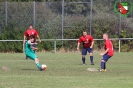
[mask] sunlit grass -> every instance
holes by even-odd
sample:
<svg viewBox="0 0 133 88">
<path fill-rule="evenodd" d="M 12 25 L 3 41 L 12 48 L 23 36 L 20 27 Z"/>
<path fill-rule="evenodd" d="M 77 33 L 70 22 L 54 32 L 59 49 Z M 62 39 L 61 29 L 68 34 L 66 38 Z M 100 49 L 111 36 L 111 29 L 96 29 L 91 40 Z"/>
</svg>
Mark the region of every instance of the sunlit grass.
<svg viewBox="0 0 133 88">
<path fill-rule="evenodd" d="M 45 71 L 39 71 L 33 61 L 29 59 L 30 60 L 25 60 L 25 55 L 22 53 L 1 53 L 0 58 L 0 65 L 1 69 L 4 66 L 9 69 L 5 70 L 0 69 L 0 88 L 132 88 L 133 86 L 133 62 L 132 57 L 133 57 L 132 53 L 115 53 L 115 54 L 107 63 L 107 72 L 102 73 L 97 71 L 93 72 L 87 71 L 87 68 L 93 68 L 100 69 L 100 61 L 101 57 L 98 52 L 94 53 L 94 59 L 95 65 L 90 65 L 89 56 L 88 54 L 86 57 L 86 65 L 82 65 L 81 58 L 81 54 L 79 53 L 37 53 L 38 56 L 41 64 L 46 64 L 47 66 L 47 70 Z"/>
</svg>

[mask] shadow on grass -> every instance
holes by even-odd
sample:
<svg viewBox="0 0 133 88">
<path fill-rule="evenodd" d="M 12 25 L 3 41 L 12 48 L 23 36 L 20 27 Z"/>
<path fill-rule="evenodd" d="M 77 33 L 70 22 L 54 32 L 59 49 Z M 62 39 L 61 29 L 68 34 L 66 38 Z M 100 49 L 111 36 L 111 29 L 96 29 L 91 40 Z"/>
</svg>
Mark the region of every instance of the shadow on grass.
<svg viewBox="0 0 133 88">
<path fill-rule="evenodd" d="M 35 71 L 40 71 L 38 69 L 34 69 L 26 68 L 21 69 L 23 70 L 32 71 L 30 70 Z"/>
</svg>

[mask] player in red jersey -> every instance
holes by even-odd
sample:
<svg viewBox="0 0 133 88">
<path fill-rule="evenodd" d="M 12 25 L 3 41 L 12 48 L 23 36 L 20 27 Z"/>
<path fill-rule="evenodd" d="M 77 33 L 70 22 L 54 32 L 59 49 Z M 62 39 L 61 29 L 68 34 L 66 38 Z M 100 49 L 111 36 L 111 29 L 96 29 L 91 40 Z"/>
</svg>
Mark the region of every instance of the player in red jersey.
<svg viewBox="0 0 133 88">
<path fill-rule="evenodd" d="M 37 30 L 36 32 L 36 28 L 35 30 L 31 24 L 29 25 L 29 29 L 26 30 L 24 34 L 23 44 L 25 44 L 26 40 L 27 37 L 27 41 L 28 40 L 30 36 L 34 36 L 35 37 L 35 41 L 33 42 L 36 42 L 36 36 L 38 39 L 40 43 L 41 41 L 41 40 L 39 36 Z M 31 46 L 36 47 L 36 45 L 34 44 Z M 27 56 L 26 59 L 28 59 Z"/>
<path fill-rule="evenodd" d="M 88 35 L 86 29 L 84 32 L 83 30 L 83 35 L 79 38 L 77 46 L 77 50 L 79 50 L 79 47 L 81 43 L 83 43 L 82 56 L 82 61 L 84 66 L 85 64 L 85 55 L 87 54 L 87 50 L 90 54 L 90 59 L 91 65 L 94 65 L 93 58 L 93 48 L 92 50 L 94 43 L 94 41 L 92 36 Z"/>
<path fill-rule="evenodd" d="M 102 56 L 101 65 L 101 70 L 99 71 L 103 72 L 106 71 L 106 63 L 110 57 L 112 57 L 114 54 L 113 45 L 111 41 L 108 37 L 108 35 L 109 34 L 105 33 L 103 34 L 103 38 L 105 42 L 104 43 L 104 47 L 105 51 L 102 53 L 99 54 Z"/>
</svg>

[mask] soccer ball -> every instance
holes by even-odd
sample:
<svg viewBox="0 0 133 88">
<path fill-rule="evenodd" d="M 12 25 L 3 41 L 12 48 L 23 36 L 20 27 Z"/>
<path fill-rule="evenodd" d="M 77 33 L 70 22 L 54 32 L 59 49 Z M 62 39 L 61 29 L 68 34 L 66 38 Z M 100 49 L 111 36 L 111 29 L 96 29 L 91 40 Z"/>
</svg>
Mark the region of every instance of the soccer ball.
<svg viewBox="0 0 133 88">
<path fill-rule="evenodd" d="M 48 67 L 44 64 L 41 65 L 41 66 L 43 70 L 46 70 L 47 68 Z"/>
</svg>

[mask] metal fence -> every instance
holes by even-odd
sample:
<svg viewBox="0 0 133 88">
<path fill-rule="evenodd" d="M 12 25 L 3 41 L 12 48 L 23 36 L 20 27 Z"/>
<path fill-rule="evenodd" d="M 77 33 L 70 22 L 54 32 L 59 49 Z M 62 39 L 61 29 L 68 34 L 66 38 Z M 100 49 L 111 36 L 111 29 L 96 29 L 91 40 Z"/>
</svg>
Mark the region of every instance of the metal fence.
<svg viewBox="0 0 133 88">
<path fill-rule="evenodd" d="M 86 0 L 86 2 L 65 2 L 65 0 L 62 0 L 62 2 L 18 2 L 0 2 L 0 25 L 0 30 L 3 30 L 5 26 L 9 25 L 10 24 L 14 24 L 17 29 L 22 28 L 25 30 L 26 30 L 28 25 L 31 24 L 33 24 L 35 28 L 39 30 L 40 33 L 47 33 L 47 31 L 51 32 L 53 34 L 53 38 L 60 38 L 65 39 L 65 30 L 69 30 L 74 29 L 76 30 L 75 26 L 77 26 L 78 22 L 84 22 L 85 25 L 90 34 L 95 36 L 94 37 L 94 38 L 98 37 L 94 35 L 97 29 L 95 25 L 98 24 L 102 23 L 108 26 L 111 26 L 109 30 L 115 31 L 116 32 L 120 32 L 122 29 L 129 30 L 128 26 L 129 28 L 129 25 L 131 30 L 133 28 L 130 22 L 133 20 L 129 19 L 126 19 L 126 17 L 122 17 L 114 12 L 113 6 L 114 2 L 105 0 L 102 1 L 103 3 L 99 3 L 102 2 L 98 0 Z M 111 21 L 109 20 L 114 20 L 115 23 L 111 25 L 108 25 L 108 21 Z M 101 20 L 104 18 L 108 18 L 106 23 Z M 133 12 L 130 13 L 131 18 L 132 18 L 132 14 Z M 47 36 L 42 36 L 43 38 L 47 38 Z M 114 19 L 109 19 L 112 17 Z M 102 24 L 101 25 L 101 30 L 102 28 Z M 99 20 L 99 22 L 96 21 Z M 118 0 L 120 1 L 122 0 Z"/>
<path fill-rule="evenodd" d="M 92 18 L 92 8 L 90 11 L 90 2 L 92 1 L 86 2 L 34 2 L 9 2 L 5 1 L 7 2 L 2 2 L 0 3 L 1 13 L 0 12 L 1 17 L 0 18 L 2 19 L 0 23 L 1 25 L 0 30 L 4 29 L 4 27 L 10 24 L 11 24 L 15 25 L 17 29 L 22 28 L 25 30 L 26 30 L 28 25 L 31 24 L 33 24 L 35 28 L 39 30 L 40 33 L 49 33 L 53 34 L 53 38 L 60 38 L 64 39 L 65 38 L 64 31 L 65 29 L 75 27 L 74 23 L 75 24 L 78 21 L 84 20 L 85 24 L 86 22 L 87 24 L 88 27 L 90 27 L 90 31 L 91 31 L 91 20 L 93 19 L 89 19 L 90 17 Z M 83 7 L 85 5 L 87 6 L 84 11 L 83 13 L 81 8 L 80 10 L 74 8 L 79 6 Z M 71 9 L 70 9 L 73 5 L 75 7 Z M 47 36 L 43 36 L 41 37 L 47 38 Z M 90 23 L 87 23 L 88 20 Z M 85 13 L 86 15 L 86 16 L 84 15 Z"/>
<path fill-rule="evenodd" d="M 84 0 L 84 2 L 65 2 L 65 0 L 62 0 L 62 2 L 13 2 L 0 2 L 0 33 L 3 33 L 3 30 L 8 26 L 13 27 L 13 31 L 14 29 L 19 30 L 23 30 L 23 32 L 26 30 L 29 24 L 33 24 L 34 26 L 38 31 L 42 39 L 76 39 L 80 37 L 78 36 L 71 36 L 71 32 L 72 32 L 79 29 L 86 28 L 92 36 L 96 39 L 100 39 L 103 37 L 101 36 L 103 32 L 108 32 L 111 36 L 111 38 L 117 37 L 118 38 L 120 34 L 121 30 L 126 30 L 130 35 L 132 31 L 133 33 L 133 25 L 131 24 L 133 21 L 132 16 L 133 18 L 133 11 L 126 17 L 121 17 L 123 16 L 117 14 L 114 10 L 114 0 L 102 0 L 102 4 L 100 0 Z M 120 2 L 123 0 L 116 0 Z M 20 41 L 22 38 L 24 37 L 20 37 Z M 7 39 L 10 40 L 10 37 Z M 79 28 L 76 27 L 78 26 Z M 102 30 L 100 31 L 97 30 Z M 113 35 L 118 35 L 116 36 Z"/>
<path fill-rule="evenodd" d="M 53 47 L 54 45 L 53 50 L 55 54 L 57 51 L 57 42 L 60 41 L 75 41 L 75 44 L 77 40 L 78 42 L 78 39 L 41 39 L 43 42 L 48 41 L 52 41 L 53 43 Z M 127 40 L 125 41 L 132 40 L 133 40 L 133 38 L 113 38 L 109 40 L 115 41 L 113 40 L 117 41 L 115 40 L 119 41 L 117 42 L 118 46 L 118 51 L 120 54 L 121 50 L 121 46 L 123 46 L 121 43 L 122 40 Z M 0 40 L 0 42 L 23 42 L 23 40 Z M 94 39 L 94 41 L 103 41 L 103 39 Z M 23 54 L 24 52 L 24 44 L 23 46 Z M 76 46 L 75 49 L 76 51 Z M 94 46 L 94 48 L 95 48 L 95 47 Z"/>
</svg>

